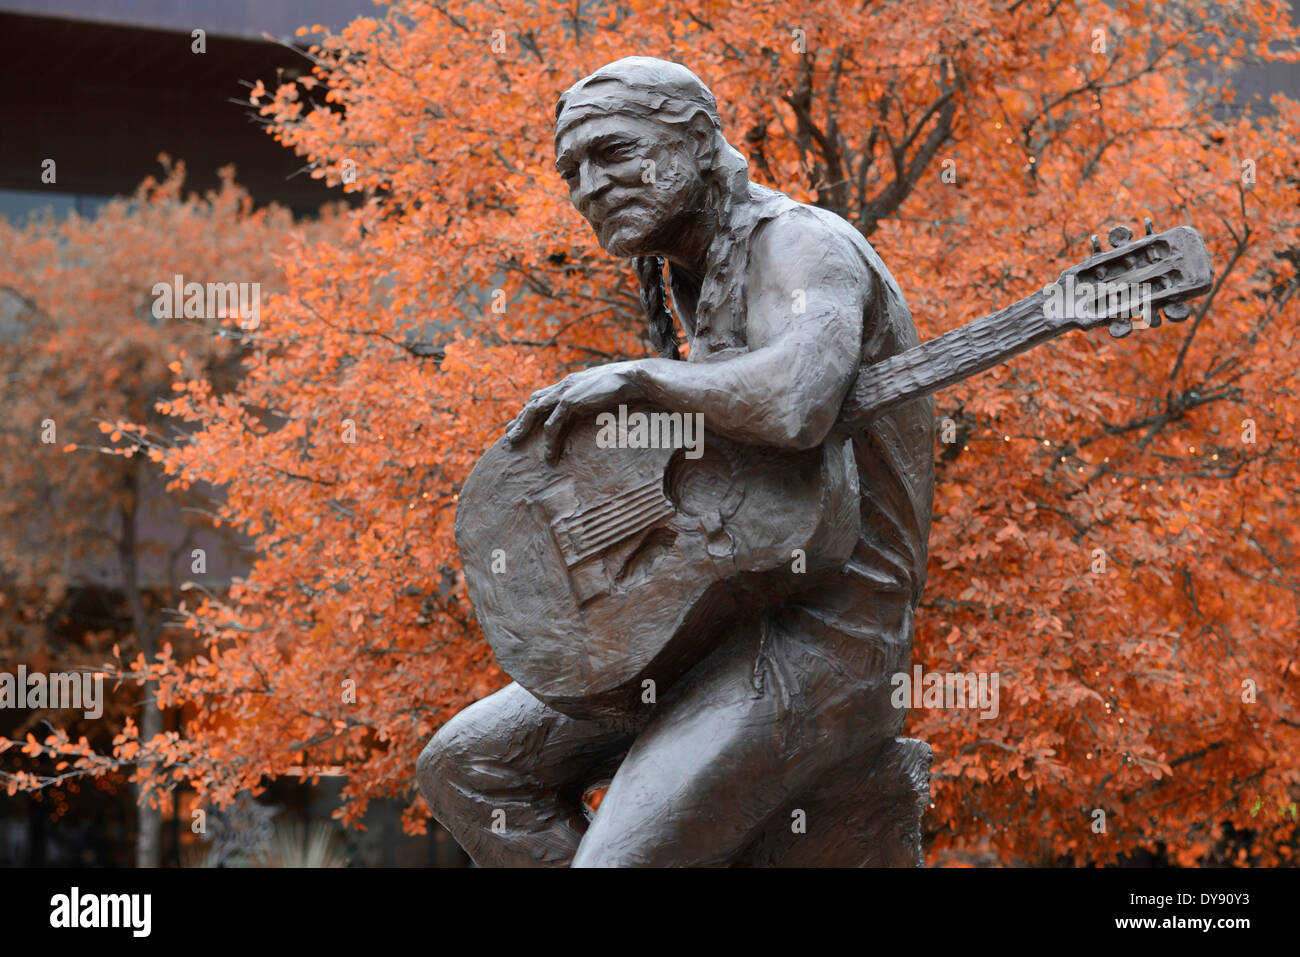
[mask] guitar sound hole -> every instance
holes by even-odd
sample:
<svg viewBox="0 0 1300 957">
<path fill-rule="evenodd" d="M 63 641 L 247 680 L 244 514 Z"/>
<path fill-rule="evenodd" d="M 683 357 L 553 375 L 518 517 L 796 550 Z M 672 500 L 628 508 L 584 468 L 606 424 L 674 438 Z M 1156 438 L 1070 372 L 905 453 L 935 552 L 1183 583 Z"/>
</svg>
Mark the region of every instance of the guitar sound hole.
<svg viewBox="0 0 1300 957">
<path fill-rule="evenodd" d="M 702 456 L 697 459 L 686 459 L 685 450 L 678 450 L 672 457 L 664 473 L 664 493 L 678 510 L 690 516 L 701 516 L 718 510 L 734 484 L 731 464 L 725 456 L 705 445 Z"/>
</svg>

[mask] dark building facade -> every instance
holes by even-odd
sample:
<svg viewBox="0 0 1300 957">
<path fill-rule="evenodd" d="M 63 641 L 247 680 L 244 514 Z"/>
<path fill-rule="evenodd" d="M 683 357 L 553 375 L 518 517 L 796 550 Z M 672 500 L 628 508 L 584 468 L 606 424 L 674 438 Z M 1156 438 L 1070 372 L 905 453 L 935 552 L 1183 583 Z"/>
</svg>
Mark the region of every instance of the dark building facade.
<svg viewBox="0 0 1300 957">
<path fill-rule="evenodd" d="M 160 176 L 159 153 L 187 163 L 186 191 L 218 187 L 217 169 L 234 163 L 238 181 L 259 205 L 276 201 L 302 216 L 314 215 L 324 203 L 347 198 L 308 176 L 301 159 L 266 135 L 247 99 L 249 88 L 260 79 L 268 86 L 306 71 L 311 64 L 294 46 L 310 44 L 312 36 L 296 37 L 298 27 L 322 24 L 335 31 L 357 16 L 383 14 L 367 0 L 242 0 L 0 0 L 0 71 L 8 91 L 0 101 L 0 215 L 17 222 L 41 208 L 90 216 L 109 198 L 132 193 L 145 176 Z M 91 788 L 60 801 L 0 794 L 0 866 L 130 866 L 135 822 L 129 788 L 111 793 Z M 427 836 L 411 837 L 401 832 L 399 801 L 376 801 L 367 817 L 365 831 L 337 831 L 337 844 L 353 865 L 464 866 L 468 859 L 436 824 Z M 257 800 L 275 821 L 328 827 L 338 802 L 338 781 L 327 780 L 315 788 L 286 777 Z M 113 618 L 122 599 L 106 584 L 115 577 L 89 565 L 78 572 L 71 617 Z M 163 824 L 163 865 L 194 864 L 205 858 L 190 834 L 188 813 L 170 814 Z M 218 590 L 242 570 L 233 551 L 213 542 L 209 553 L 217 557 L 204 584 Z M 169 501 L 155 482 L 147 521 L 157 533 L 168 526 Z M 42 179 L 47 159 L 55 161 L 54 183 Z M 200 53 L 194 31 L 203 30 Z"/>
<path fill-rule="evenodd" d="M 294 37 L 297 27 L 320 23 L 336 30 L 355 17 L 376 11 L 366 0 L 260 3 L 58 0 L 3 0 L 0 4 L 0 72 L 7 80 L 7 95 L 0 99 L 0 214 L 15 218 L 42 206 L 89 213 L 106 197 L 131 193 L 144 177 L 160 173 L 157 156 L 164 152 L 187 163 L 187 187 L 199 191 L 218 186 L 217 169 L 233 162 L 240 182 L 259 204 L 275 201 L 306 215 L 341 195 L 307 176 L 300 159 L 264 133 L 247 101 L 248 87 L 260 78 L 269 86 L 278 76 L 295 77 L 311 65 L 292 45 L 312 39 Z M 56 182 L 42 182 L 43 163 L 55 160 Z M 196 53 L 194 30 L 202 30 L 203 53 Z"/>
</svg>

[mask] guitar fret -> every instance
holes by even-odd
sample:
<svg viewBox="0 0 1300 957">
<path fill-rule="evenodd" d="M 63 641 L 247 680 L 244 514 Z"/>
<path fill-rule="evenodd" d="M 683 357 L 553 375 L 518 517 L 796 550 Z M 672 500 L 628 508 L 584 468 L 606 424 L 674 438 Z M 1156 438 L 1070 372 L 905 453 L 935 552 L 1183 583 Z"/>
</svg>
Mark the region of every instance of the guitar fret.
<svg viewBox="0 0 1300 957">
<path fill-rule="evenodd" d="M 1044 294 L 1039 291 L 1003 309 L 862 369 L 841 410 L 840 421 L 854 428 L 862 427 L 878 415 L 903 402 L 929 394 L 994 366 L 1030 348 L 1070 330 L 1070 325 L 1048 318 L 1043 310 Z"/>
</svg>

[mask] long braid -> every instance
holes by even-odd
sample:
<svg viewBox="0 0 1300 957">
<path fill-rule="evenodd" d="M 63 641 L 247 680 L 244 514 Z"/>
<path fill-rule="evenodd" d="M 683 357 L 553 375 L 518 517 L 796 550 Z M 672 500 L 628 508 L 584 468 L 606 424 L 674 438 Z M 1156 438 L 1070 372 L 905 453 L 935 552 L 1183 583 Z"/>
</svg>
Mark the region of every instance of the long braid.
<svg viewBox="0 0 1300 957">
<path fill-rule="evenodd" d="M 677 360 L 681 358 L 674 320 L 666 305 L 666 293 L 663 281 L 663 261 L 660 257 L 648 256 L 634 258 L 634 267 L 640 281 L 640 295 L 648 326 L 650 340 L 661 357 Z"/>
</svg>

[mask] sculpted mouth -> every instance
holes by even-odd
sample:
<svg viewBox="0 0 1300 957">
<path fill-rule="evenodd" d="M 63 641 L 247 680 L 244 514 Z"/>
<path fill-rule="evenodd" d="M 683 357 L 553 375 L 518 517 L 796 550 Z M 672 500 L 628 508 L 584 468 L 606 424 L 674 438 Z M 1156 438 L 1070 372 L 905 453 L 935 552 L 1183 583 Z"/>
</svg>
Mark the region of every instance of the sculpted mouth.
<svg viewBox="0 0 1300 957">
<path fill-rule="evenodd" d="M 607 225 L 611 221 L 625 212 L 625 208 L 620 206 L 608 211 L 606 211 L 596 218 L 595 223 L 599 226 Z"/>
<path fill-rule="evenodd" d="M 630 199 L 605 210 L 603 210 L 599 216 L 595 218 L 594 222 L 600 225 L 604 225 L 614 218 L 621 215 L 631 212 L 640 205 L 636 200 Z"/>
</svg>

